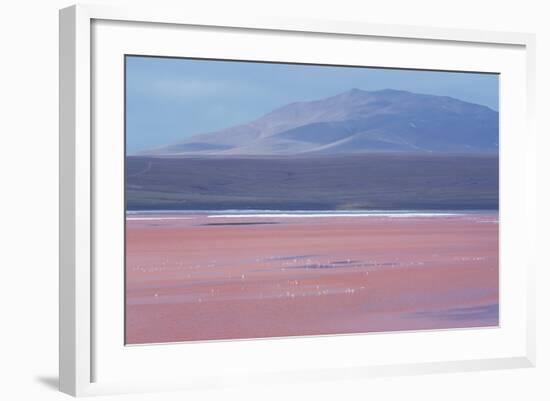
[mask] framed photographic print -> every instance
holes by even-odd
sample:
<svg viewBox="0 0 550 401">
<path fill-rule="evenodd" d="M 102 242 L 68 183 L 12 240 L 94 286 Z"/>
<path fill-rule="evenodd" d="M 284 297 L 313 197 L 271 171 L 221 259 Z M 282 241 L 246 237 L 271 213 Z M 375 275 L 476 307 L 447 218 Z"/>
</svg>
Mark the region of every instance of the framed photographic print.
<svg viewBox="0 0 550 401">
<path fill-rule="evenodd" d="M 532 366 L 534 362 L 533 255 L 530 248 L 534 230 L 534 135 L 531 129 L 534 41 L 531 35 L 331 22 L 257 19 L 250 21 L 91 6 L 76 6 L 60 11 L 61 251 L 60 274 L 60 388 L 73 395 L 228 386 L 246 382 L 275 383 L 286 381 Z"/>
</svg>

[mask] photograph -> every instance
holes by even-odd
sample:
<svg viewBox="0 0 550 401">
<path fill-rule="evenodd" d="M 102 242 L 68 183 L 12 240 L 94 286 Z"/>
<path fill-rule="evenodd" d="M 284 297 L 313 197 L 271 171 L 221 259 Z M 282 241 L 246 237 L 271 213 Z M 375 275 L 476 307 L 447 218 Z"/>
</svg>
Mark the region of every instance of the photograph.
<svg viewBox="0 0 550 401">
<path fill-rule="evenodd" d="M 126 55 L 124 64 L 125 118 L 124 214 L 125 228 L 125 345 L 431 330 L 499 327 L 499 73 L 388 68 L 379 66 L 306 64 L 251 60 L 232 60 Z"/>
</svg>

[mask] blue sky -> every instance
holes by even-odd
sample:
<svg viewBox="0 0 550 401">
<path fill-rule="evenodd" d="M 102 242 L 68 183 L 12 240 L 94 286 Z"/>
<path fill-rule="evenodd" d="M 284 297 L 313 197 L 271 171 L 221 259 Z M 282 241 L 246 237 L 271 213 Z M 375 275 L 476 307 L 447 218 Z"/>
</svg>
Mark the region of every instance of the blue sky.
<svg viewBox="0 0 550 401">
<path fill-rule="evenodd" d="M 201 60 L 129 56 L 126 60 L 126 137 L 128 154 L 181 140 L 195 134 L 217 130 L 255 119 L 276 108 L 292 102 L 314 100 L 335 95 L 353 88 L 367 90 L 396 89 L 428 94 L 443 95 L 487 106 L 498 111 L 498 75 L 486 74 L 342 67 Z"/>
</svg>

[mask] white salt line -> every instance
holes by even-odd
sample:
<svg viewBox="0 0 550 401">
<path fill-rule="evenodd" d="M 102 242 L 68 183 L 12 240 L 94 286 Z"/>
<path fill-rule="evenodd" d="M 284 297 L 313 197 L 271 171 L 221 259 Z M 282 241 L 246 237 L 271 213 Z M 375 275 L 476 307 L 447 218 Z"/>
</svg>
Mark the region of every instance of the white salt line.
<svg viewBox="0 0 550 401">
<path fill-rule="evenodd" d="M 460 214 L 452 213 L 422 213 L 382 214 L 370 214 L 367 213 L 363 214 L 246 214 L 230 215 L 232 214 L 224 215 L 208 215 L 207 218 L 291 218 L 314 217 L 389 217 L 393 218 L 410 217 L 428 217 L 451 216 L 460 216 Z"/>
<path fill-rule="evenodd" d="M 192 219 L 191 217 L 126 217 L 126 220 L 179 220 Z"/>
</svg>

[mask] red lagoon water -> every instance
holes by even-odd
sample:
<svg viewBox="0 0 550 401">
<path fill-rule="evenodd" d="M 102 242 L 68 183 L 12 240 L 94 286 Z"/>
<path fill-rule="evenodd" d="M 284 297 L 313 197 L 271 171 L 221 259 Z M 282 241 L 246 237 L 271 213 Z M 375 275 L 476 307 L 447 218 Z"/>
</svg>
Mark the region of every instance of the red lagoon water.
<svg viewBox="0 0 550 401">
<path fill-rule="evenodd" d="M 173 213 L 128 215 L 127 220 L 126 310 L 126 342 L 130 344 L 331 334 L 492 326 L 498 325 L 498 214 L 472 214 L 394 217 L 382 216 L 211 216 Z"/>
</svg>

